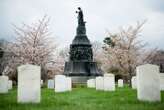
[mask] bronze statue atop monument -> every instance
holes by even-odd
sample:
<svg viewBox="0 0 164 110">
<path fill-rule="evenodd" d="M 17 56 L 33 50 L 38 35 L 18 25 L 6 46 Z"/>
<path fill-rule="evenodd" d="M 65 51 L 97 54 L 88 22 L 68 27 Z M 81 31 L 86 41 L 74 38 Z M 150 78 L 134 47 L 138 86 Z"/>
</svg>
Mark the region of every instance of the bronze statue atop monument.
<svg viewBox="0 0 164 110">
<path fill-rule="evenodd" d="M 71 45 L 70 46 L 70 50 L 69 55 L 70 53 L 69 61 L 67 62 L 65 62 L 64 75 L 72 77 L 73 84 L 74 83 L 86 83 L 87 79 L 102 75 L 102 72 L 100 68 L 98 68 L 97 63 L 93 61 L 93 57 L 92 46 L 86 34 L 86 30 L 84 18 L 82 9 L 79 7 L 78 6 L 78 11 L 75 12 L 78 13 L 78 24 L 76 32 L 76 35 Z"/>
<path fill-rule="evenodd" d="M 78 13 L 78 25 L 85 25 L 85 23 L 83 19 L 83 12 L 80 7 L 78 7 L 78 11 L 75 12 Z"/>
</svg>

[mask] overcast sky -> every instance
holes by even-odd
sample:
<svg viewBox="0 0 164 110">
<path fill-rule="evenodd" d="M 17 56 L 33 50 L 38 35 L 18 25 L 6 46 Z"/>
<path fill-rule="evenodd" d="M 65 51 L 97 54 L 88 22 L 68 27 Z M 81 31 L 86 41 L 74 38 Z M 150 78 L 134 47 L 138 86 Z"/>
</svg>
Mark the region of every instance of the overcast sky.
<svg viewBox="0 0 164 110">
<path fill-rule="evenodd" d="M 102 42 L 106 34 L 105 33 L 107 29 L 111 32 L 115 32 L 122 26 L 127 26 L 133 24 L 137 21 L 142 21 L 146 19 L 148 20 L 143 29 L 141 39 L 149 43 L 149 47 L 156 47 L 164 49 L 164 0 L 0 0 L 0 38 L 5 38 L 9 40 L 13 40 L 13 30 L 12 23 L 21 26 L 21 23 L 26 23 L 28 24 L 34 22 L 39 19 L 41 19 L 46 13 L 51 19 L 50 24 L 50 28 L 53 35 L 59 43 L 60 45 L 65 46 L 70 44 L 74 38 L 77 24 L 77 16 L 75 12 L 78 6 L 82 7 L 84 14 L 84 18 L 87 23 L 86 25 L 88 38 L 92 41 L 98 41 Z"/>
</svg>

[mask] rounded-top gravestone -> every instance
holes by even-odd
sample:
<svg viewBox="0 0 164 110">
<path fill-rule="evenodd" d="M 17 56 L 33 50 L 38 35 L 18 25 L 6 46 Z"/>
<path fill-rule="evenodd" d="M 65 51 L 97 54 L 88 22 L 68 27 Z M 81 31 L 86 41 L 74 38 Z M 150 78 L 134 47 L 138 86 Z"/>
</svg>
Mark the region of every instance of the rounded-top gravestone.
<svg viewBox="0 0 164 110">
<path fill-rule="evenodd" d="M 115 76 L 112 74 L 104 74 L 104 91 L 115 91 Z"/>
<path fill-rule="evenodd" d="M 123 81 L 124 80 L 120 79 L 118 81 L 118 87 L 123 87 Z"/>
<path fill-rule="evenodd" d="M 149 102 L 155 101 L 159 101 L 161 100 L 160 91 L 160 86 L 159 71 L 159 67 L 155 65 L 147 64 L 139 66 L 138 66 L 136 71 L 137 73 L 137 98 L 142 101 L 151 101 Z"/>
<path fill-rule="evenodd" d="M 56 75 L 55 78 L 55 92 L 65 92 L 66 90 L 66 76 L 62 75 Z"/>
<path fill-rule="evenodd" d="M 160 90 L 164 91 L 164 73 L 160 73 L 159 76 L 160 74 Z"/>
<path fill-rule="evenodd" d="M 8 76 L 6 76 L 2 75 L 1 77 L 0 75 L 0 93 L 7 93 L 8 91 L 8 78 L 9 80 Z"/>
<path fill-rule="evenodd" d="M 13 80 L 9 80 L 8 83 L 8 88 L 9 90 L 12 89 L 12 84 L 13 86 L 12 81 Z"/>
<path fill-rule="evenodd" d="M 41 77 L 41 70 L 40 66 L 39 66 L 28 64 L 20 66 L 18 68 L 18 92 L 17 99 L 19 103 L 39 103 L 41 98 L 40 99 L 41 93 L 40 89 L 41 83 L 40 85 L 41 81 L 40 83 Z"/>
<path fill-rule="evenodd" d="M 102 76 L 98 76 L 97 78 L 96 76 L 96 90 L 104 90 L 104 78 Z"/>
<path fill-rule="evenodd" d="M 96 86 L 95 82 L 96 84 L 95 79 L 90 79 L 88 80 L 87 81 L 87 87 L 90 88 L 95 88 L 95 84 Z"/>
<path fill-rule="evenodd" d="M 131 80 L 132 89 L 136 89 L 137 87 L 137 81 L 136 76 L 133 76 Z"/>
<path fill-rule="evenodd" d="M 54 80 L 53 79 L 49 79 L 47 85 L 48 88 L 50 89 L 54 89 Z"/>
</svg>

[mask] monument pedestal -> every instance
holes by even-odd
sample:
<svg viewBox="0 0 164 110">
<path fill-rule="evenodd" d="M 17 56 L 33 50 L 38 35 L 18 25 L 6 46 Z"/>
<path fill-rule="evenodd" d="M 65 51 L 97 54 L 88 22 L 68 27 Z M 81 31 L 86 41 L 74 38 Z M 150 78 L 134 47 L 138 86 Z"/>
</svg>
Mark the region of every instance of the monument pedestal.
<svg viewBox="0 0 164 110">
<path fill-rule="evenodd" d="M 69 61 L 71 62 L 66 62 L 65 64 L 64 75 L 68 76 L 72 78 L 72 81 L 75 85 L 75 83 L 79 84 L 77 83 L 82 83 L 82 84 L 87 82 L 88 79 L 95 78 L 97 76 L 101 76 L 100 71 L 98 68 L 97 63 L 95 62 L 89 62 L 73 61 Z"/>
<path fill-rule="evenodd" d="M 92 79 L 96 77 L 94 76 L 71 76 L 72 82 L 74 84 L 86 84 L 88 79 Z"/>
</svg>

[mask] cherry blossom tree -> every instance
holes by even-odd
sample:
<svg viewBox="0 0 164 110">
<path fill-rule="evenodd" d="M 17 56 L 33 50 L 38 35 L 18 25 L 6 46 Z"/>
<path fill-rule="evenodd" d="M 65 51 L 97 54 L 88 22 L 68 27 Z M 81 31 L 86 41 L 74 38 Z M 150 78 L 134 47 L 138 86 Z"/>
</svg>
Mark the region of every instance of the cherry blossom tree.
<svg viewBox="0 0 164 110">
<path fill-rule="evenodd" d="M 112 72 L 114 71 L 122 75 L 123 77 L 126 81 L 129 80 L 130 82 L 130 87 L 131 85 L 131 80 L 130 80 L 135 73 L 136 66 L 137 66 L 144 63 L 145 60 L 146 62 L 147 56 L 151 56 L 152 52 L 146 55 L 145 53 L 145 49 L 146 43 L 143 43 L 143 41 L 139 40 L 139 37 L 141 33 L 142 28 L 145 23 L 145 21 L 143 22 L 137 22 L 136 26 L 130 25 L 127 29 L 123 28 L 122 27 L 118 33 L 109 33 L 108 31 L 108 37 L 105 38 L 104 41 L 105 44 L 104 49 L 106 53 L 108 59 L 110 63 L 110 69 L 108 69 Z"/>
<path fill-rule="evenodd" d="M 12 55 L 9 62 L 12 62 L 9 66 L 16 69 L 17 66 L 23 64 L 32 64 L 41 66 L 42 70 L 42 75 L 45 80 L 46 76 L 46 64 L 51 62 L 54 61 L 54 57 L 56 48 L 57 46 L 55 41 L 53 37 L 51 37 L 51 34 L 49 30 L 49 18 L 46 16 L 45 16 L 40 20 L 39 20 L 36 22 L 29 25 L 25 24 L 21 27 L 14 25 L 15 36 L 15 40 L 7 45 L 7 49 L 6 51 L 12 54 Z"/>
</svg>

